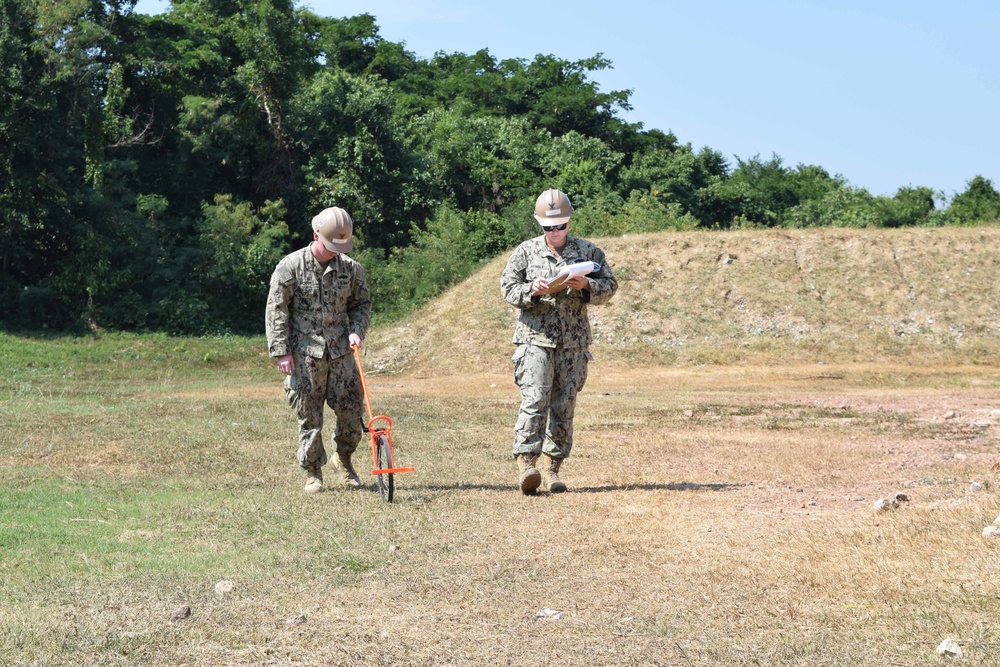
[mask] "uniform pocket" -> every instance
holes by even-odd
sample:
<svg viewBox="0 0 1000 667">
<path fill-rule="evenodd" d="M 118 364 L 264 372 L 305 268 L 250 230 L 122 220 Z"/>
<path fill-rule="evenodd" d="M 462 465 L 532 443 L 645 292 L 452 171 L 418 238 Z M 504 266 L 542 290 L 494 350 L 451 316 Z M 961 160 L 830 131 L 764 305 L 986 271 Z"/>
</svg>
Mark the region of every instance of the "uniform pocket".
<svg viewBox="0 0 1000 667">
<path fill-rule="evenodd" d="M 511 358 L 514 366 L 513 369 L 513 375 L 515 383 L 519 385 L 528 345 L 522 344 L 517 346 Z"/>
<path fill-rule="evenodd" d="M 295 285 L 294 294 L 296 298 L 314 299 L 318 299 L 320 294 L 320 288 L 318 283 L 312 282 L 302 282 Z"/>
<path fill-rule="evenodd" d="M 521 344 L 517 346 L 510 360 L 516 364 L 523 358 L 526 352 L 526 345 Z"/>
<path fill-rule="evenodd" d="M 301 383 L 295 375 L 295 370 L 292 375 L 286 376 L 284 383 L 285 396 L 289 405 L 293 410 L 297 411 L 301 403 L 302 392 L 300 387 Z"/>
</svg>

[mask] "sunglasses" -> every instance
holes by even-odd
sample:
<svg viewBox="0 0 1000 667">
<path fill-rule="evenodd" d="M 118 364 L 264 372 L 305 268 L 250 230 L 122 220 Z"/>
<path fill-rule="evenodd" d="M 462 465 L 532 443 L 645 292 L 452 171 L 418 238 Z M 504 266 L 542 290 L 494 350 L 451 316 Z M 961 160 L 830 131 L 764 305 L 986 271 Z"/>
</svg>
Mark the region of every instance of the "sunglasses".
<svg viewBox="0 0 1000 667">
<path fill-rule="evenodd" d="M 543 227 L 545 233 L 549 232 L 560 231 L 564 230 L 568 227 L 568 223 L 561 223 L 563 224 L 553 226 Z"/>
</svg>

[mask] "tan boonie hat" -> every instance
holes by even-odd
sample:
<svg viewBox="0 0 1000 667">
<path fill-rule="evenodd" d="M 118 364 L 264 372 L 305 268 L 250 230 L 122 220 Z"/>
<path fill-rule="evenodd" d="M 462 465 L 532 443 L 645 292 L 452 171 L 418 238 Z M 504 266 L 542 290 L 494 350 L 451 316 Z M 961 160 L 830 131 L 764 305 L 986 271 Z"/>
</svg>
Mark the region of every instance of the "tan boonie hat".
<svg viewBox="0 0 1000 667">
<path fill-rule="evenodd" d="M 344 209 L 337 207 L 325 208 L 312 219 L 312 228 L 318 235 L 325 248 L 331 252 L 344 253 L 350 252 L 353 247 L 352 233 L 353 229 L 353 222 L 350 216 Z"/>
<path fill-rule="evenodd" d="M 535 202 L 534 217 L 543 227 L 558 225 L 569 221 L 573 208 L 566 194 L 557 189 L 549 189 L 542 193 Z"/>
</svg>

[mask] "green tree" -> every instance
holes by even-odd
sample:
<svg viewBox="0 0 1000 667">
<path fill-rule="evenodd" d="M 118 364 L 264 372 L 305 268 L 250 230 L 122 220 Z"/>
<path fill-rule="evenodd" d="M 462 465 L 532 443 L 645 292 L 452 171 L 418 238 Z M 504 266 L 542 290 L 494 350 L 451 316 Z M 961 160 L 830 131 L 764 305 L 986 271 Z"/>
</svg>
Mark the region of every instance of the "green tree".
<svg viewBox="0 0 1000 667">
<path fill-rule="evenodd" d="M 439 292 L 489 257 L 539 231 L 529 212 L 539 191 L 559 186 L 574 200 L 577 232 L 598 234 L 714 226 L 969 224 L 1000 217 L 1000 198 L 990 181 L 977 176 L 945 211 L 937 211 L 929 188 L 902 188 L 891 198 L 873 196 L 816 166 L 786 167 L 779 158 L 739 160 L 732 169 L 721 153 L 706 147 L 696 152 L 673 135 L 623 121 L 631 91 L 602 92 L 592 77 L 612 64 L 602 54 L 574 62 L 551 55 L 498 60 L 486 49 L 421 58 L 381 36 L 374 16 L 327 18 L 294 6 L 294 0 L 172 0 L 170 11 L 156 18 L 134 13 L 134 0 L 0 0 L 0 245 L 0 316 L 9 324 L 68 328 L 85 325 L 195 332 L 257 328 L 265 280 L 281 253 L 308 238 L 308 221 L 321 207 L 344 205 L 357 221 L 359 255 L 371 266 L 385 312 L 400 312 Z"/>
<path fill-rule="evenodd" d="M 407 129 L 415 153 L 421 156 L 430 201 L 451 202 L 462 211 L 477 210 L 496 213 L 513 202 L 530 195 L 538 186 L 538 170 L 539 152 L 551 139 L 545 131 L 534 128 L 525 119 L 475 115 L 471 103 L 463 100 L 455 103 L 450 110 L 436 109 L 412 120 Z"/>
<path fill-rule="evenodd" d="M 546 187 L 558 188 L 569 195 L 575 208 L 585 208 L 612 199 L 619 203 L 617 192 L 613 185 L 616 173 L 625 155 L 613 150 L 598 138 L 585 136 L 575 131 L 571 131 L 548 142 L 541 153 L 541 169 Z"/>
<path fill-rule="evenodd" d="M 5 102 L 0 118 L 0 166 L 7 176 L 0 185 L 0 216 L 4 246 L 0 270 L 2 310 L 7 321 L 18 320 L 26 326 L 74 328 L 92 311 L 95 294 L 127 281 L 127 263 L 116 260 L 116 248 L 132 235 L 132 215 L 122 207 L 123 194 L 117 183 L 104 194 L 95 190 L 94 185 L 104 186 L 104 152 L 108 138 L 117 132 L 108 123 L 120 109 L 117 98 L 106 96 L 117 75 L 105 64 L 113 42 L 112 27 L 126 3 L 77 0 L 55 3 L 1 0 L 0 9 L 2 35 L 0 84 Z"/>
<path fill-rule="evenodd" d="M 949 206 L 948 212 L 953 219 L 960 224 L 973 224 L 1000 220 L 1000 195 L 994 187 L 992 181 L 978 175 L 968 182 L 966 190 L 954 197 Z"/>
<path fill-rule="evenodd" d="M 206 250 L 197 272 L 204 285 L 202 291 L 206 302 L 219 319 L 243 331 L 252 331 L 259 325 L 262 304 L 266 301 L 270 275 L 285 252 L 288 229 L 284 220 L 286 213 L 281 202 L 268 202 L 255 212 L 248 202 L 235 203 L 230 195 L 218 195 L 213 204 L 204 204 L 200 236 L 202 244 Z"/>
<path fill-rule="evenodd" d="M 619 119 L 617 113 L 631 110 L 630 91 L 600 92 L 598 84 L 589 78 L 591 74 L 611 67 L 611 61 L 599 53 L 593 57 L 571 62 L 549 55 L 539 55 L 525 67 L 510 76 L 510 87 L 515 93 L 516 107 L 505 109 L 505 113 L 522 113 L 537 126 L 545 128 L 554 136 L 558 137 L 573 131 L 605 141 L 614 147 L 621 133 L 635 129 Z"/>
<path fill-rule="evenodd" d="M 415 178 L 415 163 L 405 144 L 401 126 L 394 113 L 394 99 L 391 88 L 382 80 L 369 76 L 358 77 L 342 71 L 321 71 L 291 100 L 288 124 L 289 134 L 304 156 L 304 163 L 301 168 L 306 207 L 300 219 L 310 219 L 312 213 L 333 205 L 345 207 L 358 223 L 356 230 L 366 244 L 385 248 L 403 242 L 407 228 L 406 222 L 415 213 L 418 218 L 422 202 L 411 185 Z"/>
<path fill-rule="evenodd" d="M 728 178 L 716 179 L 700 193 L 702 209 L 722 227 L 745 225 L 771 227 L 789 224 L 788 216 L 792 210 L 805 202 L 819 200 L 842 187 L 844 181 L 838 177 L 832 177 L 821 167 L 800 164 L 794 170 L 784 166 L 781 157 L 775 154 L 769 161 L 762 161 L 758 155 L 745 161 L 737 157 L 737 167 Z"/>
<path fill-rule="evenodd" d="M 524 118 L 532 127 L 544 129 L 557 138 L 572 131 L 607 141 L 613 146 L 623 141 L 622 136 L 637 131 L 637 126 L 624 123 L 616 116 L 620 112 L 630 110 L 629 91 L 601 92 L 597 83 L 589 78 L 592 73 L 608 68 L 612 64 L 601 54 L 578 61 L 569 61 L 550 55 L 537 55 L 534 60 L 518 59 L 496 60 L 486 48 L 471 54 L 438 52 L 428 63 L 410 68 L 393 84 L 406 98 L 405 108 L 418 115 L 436 108 L 448 107 L 459 100 L 465 100 L 481 115 Z"/>
<path fill-rule="evenodd" d="M 621 189 L 623 193 L 640 193 L 643 197 L 651 196 L 664 205 L 679 204 L 682 212 L 696 217 L 706 225 L 710 225 L 714 222 L 709 211 L 704 211 L 702 193 L 712 184 L 728 177 L 728 166 L 722 155 L 706 147 L 695 154 L 690 144 L 679 146 L 673 134 L 663 135 L 662 140 L 633 155 L 631 163 L 621 171 Z"/>
<path fill-rule="evenodd" d="M 518 240 L 515 229 L 493 214 L 474 212 L 462 212 L 449 205 L 442 205 L 428 221 L 426 230 L 413 226 L 410 231 L 412 241 L 405 246 L 394 249 L 387 255 L 376 249 L 368 248 L 358 255 L 359 261 L 365 266 L 373 302 L 378 305 L 377 314 L 383 317 L 397 317 L 411 311 L 428 299 L 436 296 L 483 264 L 485 258 L 479 253 L 489 253 L 502 246 L 507 247 Z"/>
<path fill-rule="evenodd" d="M 892 198 L 882 197 L 877 198 L 878 213 L 881 226 L 888 227 L 896 227 L 915 226 L 927 224 L 932 221 L 935 210 L 934 191 L 927 187 L 905 187 L 898 189 L 896 193 Z"/>
<path fill-rule="evenodd" d="M 807 200 L 789 210 L 785 219 L 785 225 L 789 227 L 875 227 L 881 224 L 878 205 L 875 199 L 867 190 L 845 184 L 828 192 L 821 198 Z"/>
</svg>

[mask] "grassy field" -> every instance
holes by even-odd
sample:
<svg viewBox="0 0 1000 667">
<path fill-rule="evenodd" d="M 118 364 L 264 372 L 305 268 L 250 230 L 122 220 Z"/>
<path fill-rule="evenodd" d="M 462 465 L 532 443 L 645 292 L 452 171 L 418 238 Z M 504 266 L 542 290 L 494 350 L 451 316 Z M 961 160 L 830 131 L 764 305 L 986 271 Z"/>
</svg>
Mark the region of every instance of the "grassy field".
<svg viewBox="0 0 1000 667">
<path fill-rule="evenodd" d="M 376 407 L 394 417 L 398 459 L 418 470 L 399 477 L 396 503 L 384 504 L 372 489 L 305 496 L 293 461 L 294 423 L 257 340 L 112 337 L 34 341 L 5 336 L 0 451 L 0 663 L 14 665 L 387 665 L 391 664 L 936 665 L 935 646 L 948 636 L 961 642 L 964 664 L 995 664 L 999 602 L 995 583 L 1000 545 L 979 536 L 1000 510 L 994 490 L 1000 370 L 994 367 L 818 366 L 596 369 L 581 402 L 575 455 L 565 467 L 571 494 L 526 498 L 514 489 L 514 466 L 506 455 L 518 396 L 506 375 L 472 375 L 433 380 L 404 375 L 371 378 Z M 872 502 L 900 491 L 911 499 L 894 512 L 875 513 Z M 191 617 L 171 622 L 171 612 L 190 605 Z M 544 608 L 561 613 L 559 620 L 534 618 Z M 218 582 L 233 581 L 232 592 L 217 594 Z"/>
<path fill-rule="evenodd" d="M 834 333 L 742 338 L 735 332 L 678 343 L 677 330 L 632 335 L 611 326 L 631 312 L 636 280 L 623 281 L 620 305 L 594 314 L 603 327 L 577 416 L 576 449 L 563 469 L 571 493 L 524 498 L 515 488 L 516 471 L 508 454 L 518 397 L 506 367 L 508 322 L 504 309 L 480 313 L 496 288 L 492 268 L 407 321 L 370 335 L 366 360 L 375 409 L 393 417 L 397 462 L 417 470 L 397 477 L 396 503 L 382 503 L 373 486 L 306 496 L 294 459 L 295 425 L 261 338 L 181 338 L 104 334 L 82 338 L 0 336 L 0 645 L 1 665 L 931 665 L 955 663 L 934 650 L 946 637 L 958 641 L 967 665 L 994 665 L 1000 650 L 1000 540 L 981 537 L 999 513 L 1000 370 L 992 331 L 967 324 L 993 317 L 982 297 L 947 301 L 953 326 L 966 326 L 964 340 L 889 341 L 861 355 L 836 347 Z M 463 327 L 450 310 L 461 301 L 483 327 Z M 897 493 L 907 494 L 898 509 L 878 513 L 872 503 Z M 733 312 L 705 303 L 701 317 Z M 789 297 L 781 308 L 796 318 L 798 305 Z M 172 621 L 172 612 L 187 605 L 191 615 Z M 802 315 L 801 330 L 814 325 L 812 311 Z M 920 307 L 945 310 L 927 297 Z"/>
</svg>

